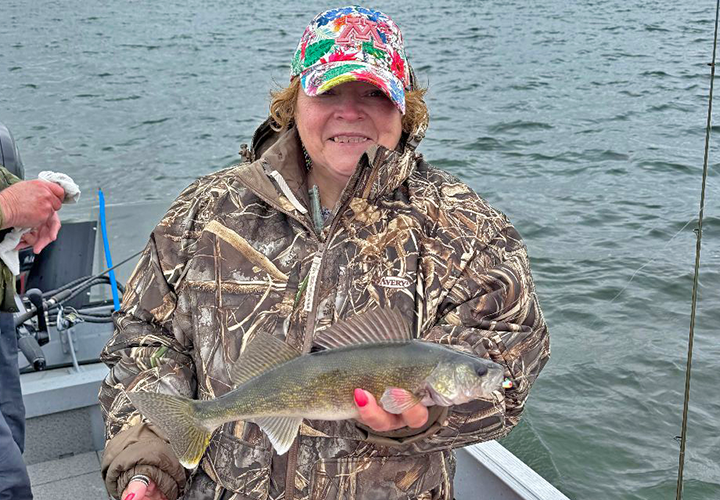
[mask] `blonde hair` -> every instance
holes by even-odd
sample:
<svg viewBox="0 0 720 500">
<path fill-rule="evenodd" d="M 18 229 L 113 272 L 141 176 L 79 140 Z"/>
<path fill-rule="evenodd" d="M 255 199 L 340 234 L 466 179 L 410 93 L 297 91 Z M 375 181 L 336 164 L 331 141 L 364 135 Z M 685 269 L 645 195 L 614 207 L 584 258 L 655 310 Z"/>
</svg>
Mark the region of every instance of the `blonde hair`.
<svg viewBox="0 0 720 500">
<path fill-rule="evenodd" d="M 271 127 L 277 131 L 285 130 L 292 124 L 295 116 L 297 99 L 300 91 L 300 78 L 294 78 L 288 86 L 279 90 L 270 92 L 270 117 L 272 121 Z M 427 88 L 405 91 L 405 103 L 406 111 L 402 118 L 402 127 L 404 132 L 411 134 L 420 128 L 426 128 L 429 122 L 429 114 L 424 98 Z"/>
</svg>

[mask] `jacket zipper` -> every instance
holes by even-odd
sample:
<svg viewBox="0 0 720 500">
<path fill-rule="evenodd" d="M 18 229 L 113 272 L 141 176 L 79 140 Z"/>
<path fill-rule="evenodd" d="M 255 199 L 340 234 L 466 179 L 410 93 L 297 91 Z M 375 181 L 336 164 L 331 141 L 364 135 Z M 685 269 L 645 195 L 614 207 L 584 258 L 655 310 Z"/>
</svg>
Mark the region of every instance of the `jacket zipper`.
<svg viewBox="0 0 720 500">
<path fill-rule="evenodd" d="M 308 317 L 306 321 L 306 329 L 303 341 L 303 347 L 301 352 L 304 354 L 311 350 L 316 318 L 316 305 L 319 292 L 319 287 L 315 285 L 322 272 L 323 257 L 326 248 L 326 244 L 330 241 L 336 229 L 339 216 L 345 209 L 348 201 L 351 197 L 344 202 L 339 211 L 335 213 L 332 223 L 325 240 L 321 242 L 315 255 L 311 266 L 306 293 L 306 300 L 303 308 L 308 312 Z M 288 460 L 286 470 L 286 479 L 284 500 L 294 500 L 295 496 L 295 478 L 297 469 L 299 437 L 296 438 L 288 453 Z"/>
<path fill-rule="evenodd" d="M 348 197 L 334 217 L 326 239 L 322 241 L 314 229 L 303 220 L 280 207 L 271 200 L 259 193 L 249 185 L 240 180 L 241 183 L 261 199 L 280 212 L 298 221 L 308 230 L 319 244 L 311 266 L 304 308 L 308 314 L 302 350 L 303 355 L 311 350 L 316 317 L 316 304 L 320 288 L 316 286 L 317 278 L 321 275 L 324 253 L 326 244 L 334 233 L 340 213 L 344 212 L 349 199 L 353 196 Z M 284 500 L 294 500 L 295 494 L 295 477 L 297 469 L 299 438 L 296 438 L 288 452 L 288 458 L 286 470 L 285 494 Z M 311 297 L 309 303 L 307 297 Z"/>
<path fill-rule="evenodd" d="M 302 353 L 304 354 L 310 350 L 312 341 L 312 336 L 316 315 L 316 310 L 315 305 L 319 289 L 316 285 L 317 279 L 321 272 L 322 268 L 322 258 L 324 254 L 325 244 L 323 241 L 319 247 L 315 255 L 309 273 L 308 284 L 306 291 L 304 310 L 308 312 L 308 316 L 306 324 L 306 329 L 303 341 Z M 299 436 L 297 436 L 288 453 L 288 458 L 286 470 L 286 474 L 285 495 L 284 500 L 294 500 L 295 494 L 295 478 L 297 471 Z"/>
<path fill-rule="evenodd" d="M 316 267 L 315 263 L 317 260 L 318 274 L 322 258 L 322 250 L 324 246 L 315 230 L 306 223 L 308 222 L 285 210 L 272 200 L 261 194 L 251 186 L 240 180 L 239 181 L 248 189 L 270 206 L 279 212 L 284 214 L 302 224 L 304 228 L 308 231 L 319 245 L 318 250 L 313 259 L 313 264 L 310 268 Z M 294 479 L 297 467 L 298 451 L 298 439 L 296 438 L 288 452 L 288 460 L 286 470 L 285 495 L 285 500 L 293 500 L 295 493 Z M 308 344 L 304 339 L 303 345 Z M 310 291 L 306 289 L 306 294 Z M 303 352 L 306 352 L 303 346 Z"/>
</svg>

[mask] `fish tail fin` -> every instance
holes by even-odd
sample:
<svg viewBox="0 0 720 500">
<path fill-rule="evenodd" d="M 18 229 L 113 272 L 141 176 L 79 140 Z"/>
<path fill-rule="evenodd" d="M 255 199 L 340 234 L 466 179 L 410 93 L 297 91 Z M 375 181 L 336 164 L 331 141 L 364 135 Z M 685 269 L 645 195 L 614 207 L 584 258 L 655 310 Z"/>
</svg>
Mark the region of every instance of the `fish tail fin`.
<svg viewBox="0 0 720 500">
<path fill-rule="evenodd" d="M 144 392 L 132 392 L 127 394 L 135 407 L 164 433 L 168 439 L 171 447 L 182 465 L 189 469 L 196 467 L 200 461 L 210 441 L 212 430 L 208 430 L 198 414 L 196 403 L 190 399 L 165 394 Z"/>
</svg>

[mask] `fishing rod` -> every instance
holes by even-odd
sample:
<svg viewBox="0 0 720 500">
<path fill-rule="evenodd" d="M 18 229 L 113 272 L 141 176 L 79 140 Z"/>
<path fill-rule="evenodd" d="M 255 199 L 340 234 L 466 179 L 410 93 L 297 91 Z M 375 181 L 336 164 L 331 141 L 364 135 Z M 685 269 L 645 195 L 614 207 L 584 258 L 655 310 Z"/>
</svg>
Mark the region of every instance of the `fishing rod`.
<svg viewBox="0 0 720 500">
<path fill-rule="evenodd" d="M 104 275 L 128 262 L 135 257 L 141 254 L 143 249 L 126 258 L 121 262 L 94 275 L 80 278 L 57 289 L 42 294 L 43 309 L 52 309 L 65 302 L 69 301 L 83 291 L 91 286 L 110 281 L 101 279 Z M 18 326 L 33 317 L 40 310 L 34 303 L 27 311 L 15 316 L 15 325 Z"/>
<path fill-rule="evenodd" d="M 683 478 L 687 432 L 687 425 L 689 410 L 689 402 L 692 360 L 698 288 L 699 284 L 699 274 L 702 234 L 702 228 L 704 212 L 706 184 L 708 173 L 709 145 L 711 126 L 712 106 L 718 31 L 718 20 L 720 16 L 720 0 L 716 0 L 716 11 L 712 59 L 710 84 L 705 143 L 704 159 L 698 223 L 696 234 L 696 245 L 694 275 L 692 294 L 690 326 L 689 333 L 683 409 L 678 472 L 676 495 L 676 500 L 682 500 Z"/>
<path fill-rule="evenodd" d="M 113 321 L 110 313 L 99 311 L 78 309 L 65 305 L 71 300 L 86 290 L 94 286 L 102 284 L 110 284 L 111 280 L 105 274 L 126 263 L 141 253 L 142 249 L 121 262 L 97 274 L 77 279 L 57 289 L 43 293 L 38 289 L 27 290 L 22 296 L 23 300 L 28 306 L 24 312 L 14 314 L 13 320 L 15 325 L 19 348 L 30 364 L 37 372 L 46 368 L 46 360 L 41 345 L 49 340 L 47 334 L 48 322 L 55 323 L 58 330 L 67 328 L 68 324 L 64 310 L 69 310 L 73 318 L 72 322 L 81 321 L 91 323 L 108 323 Z M 37 315 L 37 332 L 33 333 L 23 324 Z M 74 350 L 71 346 L 71 352 L 76 367 L 78 362 L 74 357 Z M 124 286 L 117 285 L 124 293 Z M 72 337 L 67 338 L 72 342 Z M 39 337 L 44 333 L 44 337 Z"/>
</svg>

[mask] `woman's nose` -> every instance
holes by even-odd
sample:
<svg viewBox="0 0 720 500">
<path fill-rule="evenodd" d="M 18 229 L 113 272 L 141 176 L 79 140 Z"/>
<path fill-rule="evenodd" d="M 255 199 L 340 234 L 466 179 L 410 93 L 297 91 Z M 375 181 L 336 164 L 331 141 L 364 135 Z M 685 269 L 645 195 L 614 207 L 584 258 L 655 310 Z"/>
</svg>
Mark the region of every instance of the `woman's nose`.
<svg viewBox="0 0 720 500">
<path fill-rule="evenodd" d="M 335 113 L 336 117 L 345 120 L 352 121 L 362 119 L 365 117 L 365 113 L 362 107 L 360 97 L 353 95 L 344 95 L 338 102 L 338 106 Z"/>
</svg>

